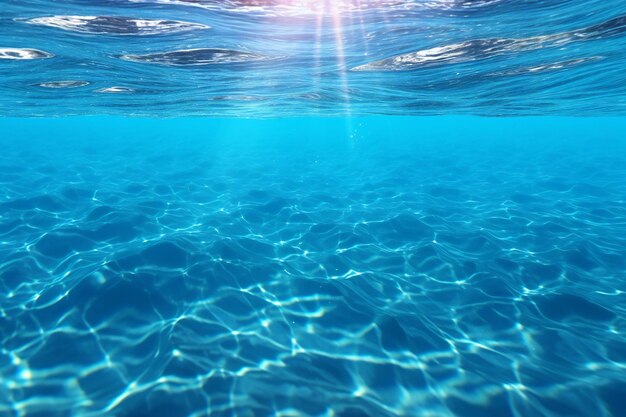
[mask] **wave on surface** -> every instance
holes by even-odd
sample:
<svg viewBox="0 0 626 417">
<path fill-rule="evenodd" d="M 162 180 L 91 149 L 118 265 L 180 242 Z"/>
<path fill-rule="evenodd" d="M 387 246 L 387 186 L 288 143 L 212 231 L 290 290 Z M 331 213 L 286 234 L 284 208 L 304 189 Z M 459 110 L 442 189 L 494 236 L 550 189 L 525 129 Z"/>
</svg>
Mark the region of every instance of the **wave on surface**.
<svg viewBox="0 0 626 417">
<path fill-rule="evenodd" d="M 45 88 L 50 88 L 54 89 L 59 88 L 76 88 L 85 86 L 91 84 L 87 81 L 73 80 L 65 80 L 61 81 L 53 81 L 43 82 L 36 85 Z"/>
<path fill-rule="evenodd" d="M 36 49 L 28 48 L 0 48 L 0 59 L 11 60 L 28 60 L 39 59 L 52 58 L 54 55 L 48 52 Z"/>
<path fill-rule="evenodd" d="M 178 66 L 189 66 L 219 64 L 233 64 L 250 62 L 267 61 L 275 58 L 249 52 L 221 49 L 216 49 L 202 48 L 200 49 L 194 49 L 155 53 L 140 55 L 119 55 L 120 59 L 136 62 L 154 63 L 158 64 Z"/>
<path fill-rule="evenodd" d="M 620 0 L 528 0 L 524 2 L 503 0 L 331 0 L 103 0 L 91 5 L 75 0 L 60 3 L 46 0 L 7 3 L 0 31 L 0 114 L 17 116 L 98 113 L 149 116 L 222 116 L 271 117 L 307 115 L 433 115 L 454 113 L 492 116 L 561 115 L 626 115 L 626 72 L 626 3 Z M 90 86 L 44 97 L 36 89 L 41 72 L 53 80 L 85 80 Z M 264 97 L 265 105 L 257 106 L 253 100 L 216 100 L 212 97 L 247 97 Z M 134 94 L 102 95 L 103 90 L 116 85 Z M 136 62 L 162 64 L 139 67 Z M 263 65 L 242 65 L 255 62 Z"/>
<path fill-rule="evenodd" d="M 96 34 L 137 35 L 151 35 L 173 33 L 191 30 L 210 28 L 208 26 L 196 23 L 184 22 L 180 21 L 148 19 L 138 19 L 119 16 L 50 16 L 48 17 L 40 17 L 24 20 L 26 23 L 62 29 L 76 32 Z"/>
<path fill-rule="evenodd" d="M 621 16 L 590 27 L 568 32 L 517 39 L 480 39 L 454 44 L 437 47 L 397 56 L 377 61 L 353 68 L 354 71 L 386 71 L 409 70 L 428 65 L 447 64 L 455 64 L 485 59 L 504 54 L 510 54 L 544 48 L 555 47 L 563 47 L 572 42 L 606 38 L 619 35 L 626 32 L 626 16 Z"/>
</svg>

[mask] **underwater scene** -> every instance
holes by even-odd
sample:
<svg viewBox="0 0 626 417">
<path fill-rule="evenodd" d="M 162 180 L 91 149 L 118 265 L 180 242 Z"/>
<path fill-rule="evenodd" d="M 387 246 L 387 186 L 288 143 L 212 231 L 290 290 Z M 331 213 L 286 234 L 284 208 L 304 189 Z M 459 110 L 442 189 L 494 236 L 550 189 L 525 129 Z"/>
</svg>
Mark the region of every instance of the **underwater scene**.
<svg viewBox="0 0 626 417">
<path fill-rule="evenodd" d="M 617 0 L 0 0 L 0 417 L 626 417 L 626 1 Z"/>
</svg>

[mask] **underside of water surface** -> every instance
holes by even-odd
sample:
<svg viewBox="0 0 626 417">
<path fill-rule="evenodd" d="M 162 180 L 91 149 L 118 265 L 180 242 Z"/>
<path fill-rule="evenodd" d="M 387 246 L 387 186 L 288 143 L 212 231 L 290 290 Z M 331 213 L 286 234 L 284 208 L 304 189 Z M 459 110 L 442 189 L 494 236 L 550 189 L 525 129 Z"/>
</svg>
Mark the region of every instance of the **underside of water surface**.
<svg viewBox="0 0 626 417">
<path fill-rule="evenodd" d="M 379 114 L 410 115 L 475 114 L 491 116 L 512 115 L 601 115 L 626 113 L 626 3 L 622 0 L 157 0 L 4 0 L 0 17 L 0 113 L 13 116 L 107 114 L 157 116 L 217 116 L 278 117 L 286 115 L 358 115 Z"/>
<path fill-rule="evenodd" d="M 2 0 L 0 6 L 0 417 L 626 417 L 626 4 L 625 0 Z"/>
</svg>

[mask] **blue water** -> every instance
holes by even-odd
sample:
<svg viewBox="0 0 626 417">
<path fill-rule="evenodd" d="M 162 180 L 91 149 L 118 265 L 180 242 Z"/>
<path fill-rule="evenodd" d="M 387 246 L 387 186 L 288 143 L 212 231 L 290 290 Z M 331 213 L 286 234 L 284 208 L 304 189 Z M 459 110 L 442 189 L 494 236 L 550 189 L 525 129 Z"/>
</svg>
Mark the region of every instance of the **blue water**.
<svg viewBox="0 0 626 417">
<path fill-rule="evenodd" d="M 0 416 L 342 416 L 623 416 L 626 394 L 626 126 L 621 118 L 563 119 L 398 118 L 330 119 L 133 119 L 84 117 L 59 119 L 4 119 L 0 126 L 7 134 L 1 139 L 0 266 Z"/>
<path fill-rule="evenodd" d="M 0 5 L 0 417 L 626 417 L 626 3 L 622 0 L 90 0 L 3 0 Z"/>
<path fill-rule="evenodd" d="M 502 115 L 626 115 L 626 3 L 622 0 L 96 0 L 3 0 L 0 12 L 0 114 L 13 116 L 102 114 L 164 116 L 235 116 L 262 117 L 345 114 L 350 115 L 386 114 L 409 115 L 457 114 Z"/>
</svg>

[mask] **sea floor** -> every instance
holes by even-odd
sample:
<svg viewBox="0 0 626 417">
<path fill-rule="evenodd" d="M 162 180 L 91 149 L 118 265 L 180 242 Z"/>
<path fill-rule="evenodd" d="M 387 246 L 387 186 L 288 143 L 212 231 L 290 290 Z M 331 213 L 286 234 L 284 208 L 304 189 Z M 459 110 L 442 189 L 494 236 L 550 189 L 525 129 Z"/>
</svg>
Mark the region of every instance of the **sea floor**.
<svg viewBox="0 0 626 417">
<path fill-rule="evenodd" d="M 620 417 L 626 406 L 626 126 L 618 119 L 555 119 L 395 118 L 244 120 L 91 118 L 1 120 L 0 159 L 0 417 L 114 416 L 125 417 L 273 416 L 380 417 L 388 416 L 592 416 Z"/>
</svg>

